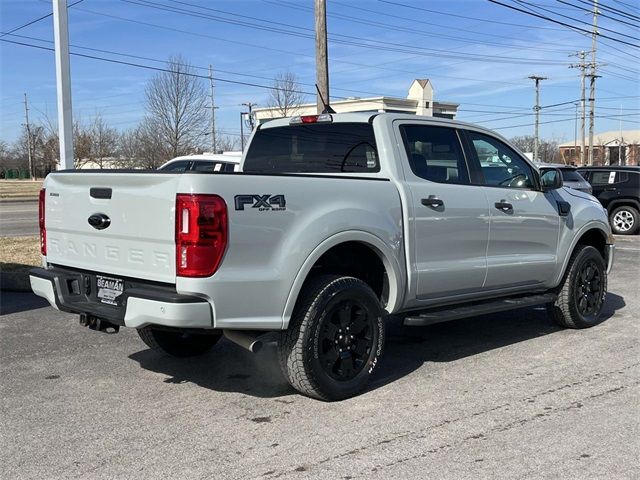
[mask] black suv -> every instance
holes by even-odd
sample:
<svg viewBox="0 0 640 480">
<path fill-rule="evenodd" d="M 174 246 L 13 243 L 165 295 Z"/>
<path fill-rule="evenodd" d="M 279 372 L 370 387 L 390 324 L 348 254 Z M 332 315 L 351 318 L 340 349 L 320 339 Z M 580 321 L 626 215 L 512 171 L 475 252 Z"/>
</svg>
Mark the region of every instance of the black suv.
<svg viewBox="0 0 640 480">
<path fill-rule="evenodd" d="M 578 169 L 581 175 L 587 179 L 592 186 L 594 195 L 608 211 L 610 223 L 613 233 L 624 235 L 635 234 L 640 226 L 640 166 L 601 166 L 597 167 L 582 167 Z"/>
</svg>

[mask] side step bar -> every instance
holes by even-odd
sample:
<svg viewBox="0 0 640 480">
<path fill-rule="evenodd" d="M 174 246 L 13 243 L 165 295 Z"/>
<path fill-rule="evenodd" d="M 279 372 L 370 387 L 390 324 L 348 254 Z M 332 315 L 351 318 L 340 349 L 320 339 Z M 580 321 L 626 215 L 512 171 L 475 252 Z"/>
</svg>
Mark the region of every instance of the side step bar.
<svg viewBox="0 0 640 480">
<path fill-rule="evenodd" d="M 513 297 L 508 297 L 496 300 L 480 302 L 474 302 L 450 307 L 441 307 L 410 314 L 404 319 L 404 326 L 424 326 L 442 322 L 486 314 L 493 313 L 544 304 L 552 302 L 557 299 L 557 295 L 553 293 L 546 293 L 533 295 Z"/>
</svg>

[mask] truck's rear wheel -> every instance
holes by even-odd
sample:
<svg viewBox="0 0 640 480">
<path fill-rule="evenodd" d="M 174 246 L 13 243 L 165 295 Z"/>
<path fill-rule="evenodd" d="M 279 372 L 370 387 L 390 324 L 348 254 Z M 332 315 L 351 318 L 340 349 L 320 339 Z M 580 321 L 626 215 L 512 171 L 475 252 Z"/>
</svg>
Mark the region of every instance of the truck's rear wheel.
<svg viewBox="0 0 640 480">
<path fill-rule="evenodd" d="M 150 326 L 146 326 L 137 330 L 140 337 L 147 346 L 154 350 L 176 357 L 189 357 L 201 355 L 210 350 L 217 342 L 221 336 L 220 334 L 197 334 L 178 331 L 166 330 Z"/>
<path fill-rule="evenodd" d="M 591 246 L 579 245 L 572 254 L 562 283 L 559 288 L 558 297 L 555 303 L 549 305 L 549 311 L 553 319 L 560 325 L 567 328 L 587 328 L 597 324 L 607 291 L 607 277 L 605 261 L 597 249 Z"/>
<path fill-rule="evenodd" d="M 345 399 L 355 395 L 365 388 L 382 352 L 384 341 L 384 326 L 380 302 L 370 287 L 359 279 L 334 275 L 324 275 L 311 280 L 302 291 L 293 313 L 288 329 L 282 333 L 278 347 L 278 354 L 283 373 L 294 388 L 308 396 L 328 401 Z"/>
</svg>

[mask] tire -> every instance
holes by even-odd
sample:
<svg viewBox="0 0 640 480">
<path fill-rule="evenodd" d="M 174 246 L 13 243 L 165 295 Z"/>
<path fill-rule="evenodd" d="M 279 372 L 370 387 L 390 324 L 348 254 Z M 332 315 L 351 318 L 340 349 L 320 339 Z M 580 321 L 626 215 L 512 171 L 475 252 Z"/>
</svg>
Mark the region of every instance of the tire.
<svg viewBox="0 0 640 480">
<path fill-rule="evenodd" d="M 625 206 L 616 207 L 611 213 L 609 220 L 613 233 L 621 235 L 631 235 L 637 232 L 640 225 L 640 215 L 637 209 L 631 206 Z"/>
<path fill-rule="evenodd" d="M 217 343 L 221 336 L 220 334 L 197 334 L 167 330 L 147 326 L 137 330 L 140 337 L 147 346 L 154 350 L 176 357 L 186 358 L 201 355 L 207 352 Z"/>
<path fill-rule="evenodd" d="M 293 313 L 288 329 L 282 332 L 278 345 L 278 357 L 283 373 L 291 385 L 303 395 L 326 401 L 342 400 L 354 396 L 365 388 L 383 350 L 385 331 L 381 305 L 375 294 L 367 284 L 357 278 L 334 275 L 323 275 L 309 281 L 302 290 Z"/>
<path fill-rule="evenodd" d="M 594 247 L 585 245 L 578 245 L 571 256 L 562 282 L 559 288 L 557 301 L 549 305 L 549 312 L 556 323 L 563 327 L 576 329 L 592 327 L 598 323 L 607 290 L 607 277 L 605 261 L 600 253 Z"/>
</svg>

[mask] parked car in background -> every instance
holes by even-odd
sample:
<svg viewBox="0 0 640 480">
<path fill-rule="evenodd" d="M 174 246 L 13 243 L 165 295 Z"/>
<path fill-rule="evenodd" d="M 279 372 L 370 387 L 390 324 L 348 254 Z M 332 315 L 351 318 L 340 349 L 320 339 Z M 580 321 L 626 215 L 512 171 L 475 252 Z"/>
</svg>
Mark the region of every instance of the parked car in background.
<svg viewBox="0 0 640 480">
<path fill-rule="evenodd" d="M 592 185 L 581 175 L 576 166 L 557 163 L 537 163 L 537 167 L 553 167 L 559 169 L 561 172 L 563 180 L 563 185 L 566 187 L 581 191 L 592 195 Z"/>
<path fill-rule="evenodd" d="M 176 157 L 163 165 L 158 170 L 169 171 L 177 173 L 188 171 L 207 172 L 236 172 L 240 170 L 240 161 L 242 156 L 242 152 L 226 152 L 222 154 L 214 154 L 208 153 Z"/>
<path fill-rule="evenodd" d="M 590 183 L 593 189 L 593 195 L 598 199 L 608 212 L 610 224 L 615 234 L 630 235 L 638 232 L 640 225 L 640 166 L 590 166 L 577 169 Z"/>
</svg>

